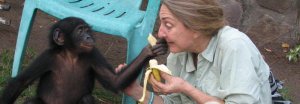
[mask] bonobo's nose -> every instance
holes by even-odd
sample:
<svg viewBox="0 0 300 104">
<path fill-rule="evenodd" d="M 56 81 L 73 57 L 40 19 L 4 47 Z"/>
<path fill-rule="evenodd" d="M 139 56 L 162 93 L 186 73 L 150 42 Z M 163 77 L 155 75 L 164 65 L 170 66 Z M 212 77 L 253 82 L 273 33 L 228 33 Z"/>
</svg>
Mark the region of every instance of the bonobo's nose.
<svg viewBox="0 0 300 104">
<path fill-rule="evenodd" d="M 90 43 L 94 43 L 94 39 L 89 35 L 85 35 L 84 38 L 85 41 Z"/>
<path fill-rule="evenodd" d="M 85 40 L 87 40 L 91 39 L 91 36 L 87 35 L 85 36 Z"/>
</svg>

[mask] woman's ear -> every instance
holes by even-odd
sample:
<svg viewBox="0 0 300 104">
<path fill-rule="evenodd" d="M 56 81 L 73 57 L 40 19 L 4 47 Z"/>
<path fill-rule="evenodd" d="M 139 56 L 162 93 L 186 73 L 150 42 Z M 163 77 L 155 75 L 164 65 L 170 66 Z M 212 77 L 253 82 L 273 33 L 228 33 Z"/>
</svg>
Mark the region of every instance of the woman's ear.
<svg viewBox="0 0 300 104">
<path fill-rule="evenodd" d="M 54 40 L 56 44 L 62 46 L 60 45 L 64 45 L 64 33 L 60 30 L 62 29 L 56 28 L 53 33 L 52 36 L 53 34 L 53 40 Z"/>
</svg>

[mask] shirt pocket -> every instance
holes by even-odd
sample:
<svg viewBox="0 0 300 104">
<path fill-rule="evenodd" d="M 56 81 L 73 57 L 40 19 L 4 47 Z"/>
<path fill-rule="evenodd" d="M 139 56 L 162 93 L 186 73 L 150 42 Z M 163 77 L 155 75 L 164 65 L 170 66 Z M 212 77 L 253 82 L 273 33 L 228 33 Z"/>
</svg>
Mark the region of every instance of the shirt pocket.
<svg viewBox="0 0 300 104">
<path fill-rule="evenodd" d="M 195 87 L 203 92 L 212 96 L 214 96 L 218 94 L 217 90 L 220 86 L 219 79 L 220 75 L 220 71 L 217 68 L 213 67 L 209 69 L 205 72 L 205 73 L 203 77 L 198 78 L 195 80 L 196 84 Z"/>
</svg>

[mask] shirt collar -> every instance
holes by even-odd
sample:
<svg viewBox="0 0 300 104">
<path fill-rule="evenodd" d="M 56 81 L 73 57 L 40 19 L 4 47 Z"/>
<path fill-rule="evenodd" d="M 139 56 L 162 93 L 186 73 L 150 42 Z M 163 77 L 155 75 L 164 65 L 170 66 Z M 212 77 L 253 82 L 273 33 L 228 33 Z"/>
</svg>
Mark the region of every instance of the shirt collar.
<svg viewBox="0 0 300 104">
<path fill-rule="evenodd" d="M 198 62 L 201 58 L 202 60 L 202 57 L 210 62 L 212 62 L 215 54 L 216 49 L 218 44 L 218 39 L 219 41 L 220 36 L 225 29 L 229 27 L 227 26 L 225 26 L 219 30 L 218 33 L 219 34 L 214 35 L 210 41 L 207 48 L 200 54 L 198 56 Z M 184 52 L 186 56 L 185 56 L 183 60 L 187 60 L 185 61 L 181 61 L 181 65 L 186 66 L 186 70 L 187 72 L 191 72 L 197 69 L 198 68 L 195 68 L 193 63 L 192 54 L 188 52 Z"/>
<path fill-rule="evenodd" d="M 204 58 L 210 62 L 212 62 L 215 54 L 216 49 L 218 44 L 218 39 L 219 41 L 220 36 L 224 30 L 227 30 L 225 29 L 229 27 L 227 26 L 225 26 L 219 30 L 218 33 L 219 34 L 214 35 L 210 41 L 208 46 L 207 47 L 201 54 Z M 199 59 L 199 56 L 198 57 Z"/>
<path fill-rule="evenodd" d="M 196 69 L 193 61 L 192 54 L 193 53 L 188 52 L 187 54 L 187 58 L 186 61 L 187 59 L 186 66 L 186 70 L 187 72 L 191 72 L 197 69 L 197 67 Z"/>
<path fill-rule="evenodd" d="M 213 57 L 216 49 L 217 43 L 216 44 L 217 38 L 216 34 L 215 36 L 213 36 L 209 43 L 209 45 L 207 47 L 201 54 L 203 57 L 204 58 L 210 62 L 214 61 L 213 60 Z M 198 57 L 199 59 L 199 56 Z"/>
</svg>

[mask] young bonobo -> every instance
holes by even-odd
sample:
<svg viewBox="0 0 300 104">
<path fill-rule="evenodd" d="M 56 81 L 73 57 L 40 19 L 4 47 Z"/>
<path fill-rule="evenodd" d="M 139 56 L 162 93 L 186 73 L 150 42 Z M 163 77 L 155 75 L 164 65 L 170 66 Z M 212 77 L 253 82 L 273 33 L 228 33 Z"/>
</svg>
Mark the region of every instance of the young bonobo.
<svg viewBox="0 0 300 104">
<path fill-rule="evenodd" d="M 91 94 L 94 87 L 94 80 L 97 79 L 105 88 L 115 92 L 123 89 L 132 83 L 136 79 L 142 68 L 150 59 L 158 55 L 165 54 L 167 51 L 167 45 L 162 39 L 156 46 L 152 47 L 149 46 L 145 47 L 135 60 L 130 64 L 125 67 L 125 69 L 118 73 L 114 73 L 114 68 L 110 65 L 98 50 L 94 47 L 95 41 L 93 37 L 91 28 L 81 19 L 73 17 L 69 17 L 57 22 L 52 28 L 49 37 L 50 43 L 50 47 L 32 62 L 27 69 L 26 69 L 15 78 L 12 79 L 5 88 L 0 101 L 1 104 L 12 104 L 23 90 L 27 88 L 35 80 L 39 78 L 39 82 L 37 90 L 37 95 L 36 97 L 25 102 L 27 104 L 95 104 L 94 99 Z"/>
</svg>

